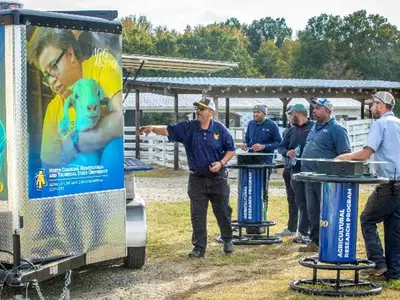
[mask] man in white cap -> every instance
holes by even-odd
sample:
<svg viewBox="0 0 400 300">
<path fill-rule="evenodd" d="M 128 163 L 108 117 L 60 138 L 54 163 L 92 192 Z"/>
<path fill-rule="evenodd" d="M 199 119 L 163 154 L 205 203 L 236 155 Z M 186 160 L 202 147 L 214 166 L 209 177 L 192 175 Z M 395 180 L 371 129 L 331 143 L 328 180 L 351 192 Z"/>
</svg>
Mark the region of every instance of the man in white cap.
<svg viewBox="0 0 400 300">
<path fill-rule="evenodd" d="M 317 122 L 313 126 L 307 137 L 305 146 L 303 150 L 302 158 L 319 158 L 332 159 L 343 153 L 350 152 L 350 146 L 349 137 L 346 129 L 334 119 L 331 115 L 333 111 L 333 104 L 326 98 L 312 100 L 311 103 L 314 107 L 313 114 Z M 310 223 L 310 237 L 311 243 L 306 246 L 298 248 L 300 252 L 319 252 L 319 246 L 320 210 L 322 184 L 317 182 L 306 182 L 305 185 L 307 211 Z M 301 168 L 301 172 L 320 172 L 317 162 L 309 161 L 302 161 Z"/>
<path fill-rule="evenodd" d="M 289 184 L 293 190 L 294 196 L 291 202 L 288 197 L 289 213 L 288 227 L 277 235 L 288 236 L 296 234 L 298 228 L 299 235 L 293 239 L 293 242 L 307 244 L 310 242 L 309 237 L 309 230 L 310 224 L 307 209 L 307 205 L 305 193 L 305 183 L 301 181 L 296 181 L 291 179 L 293 175 L 301 171 L 301 161 L 294 161 L 294 163 L 288 163 L 287 169 L 289 172 Z M 315 123 L 308 119 L 308 109 L 302 104 L 299 103 L 292 106 L 288 113 L 291 119 L 292 126 L 285 135 L 280 145 L 279 152 L 285 159 L 292 160 L 298 156 L 301 157 L 302 152 L 306 143 L 307 137 Z M 295 149 L 298 147 L 299 154 L 296 154 Z"/>
<path fill-rule="evenodd" d="M 376 268 L 359 271 L 361 275 L 379 276 L 384 275 L 388 280 L 393 279 L 400 279 L 400 158 L 399 154 L 400 144 L 400 119 L 394 116 L 392 111 L 395 104 L 395 99 L 389 92 L 383 91 L 379 91 L 373 95 L 372 99 L 366 101 L 366 104 L 371 104 L 371 110 L 372 118 L 376 120 L 372 125 L 365 145 L 361 151 L 338 156 L 337 159 L 350 160 L 367 160 L 374 154 L 375 160 L 388 162 L 385 164 L 378 164 L 373 166 L 376 170 L 376 175 L 389 178 L 389 183 L 379 184 L 370 196 L 360 217 L 362 231 L 364 239 L 368 259 L 375 263 Z M 382 222 L 384 223 L 385 245 L 385 257 L 377 229 L 377 224 Z"/>
<path fill-rule="evenodd" d="M 287 227 L 281 232 L 276 235 L 283 236 L 291 236 L 295 235 L 297 230 L 298 224 L 298 208 L 296 204 L 295 198 L 295 194 L 293 188 L 291 184 L 291 170 L 292 166 L 289 162 L 290 159 L 284 154 L 288 151 L 282 147 L 282 143 L 285 139 L 288 132 L 290 132 L 292 127 L 294 126 L 291 119 L 292 119 L 291 111 L 292 105 L 289 105 L 285 112 L 287 116 L 288 124 L 287 128 L 284 131 L 282 135 L 283 139 L 278 149 L 278 153 L 282 155 L 284 162 L 285 166 L 283 171 L 282 176 L 284 180 L 288 205 L 288 223 Z M 308 216 L 307 221 L 308 223 Z"/>
<path fill-rule="evenodd" d="M 208 98 L 204 98 L 199 101 L 192 104 L 196 107 L 197 119 L 189 121 L 182 121 L 172 125 L 164 126 L 156 126 L 150 125 L 142 127 L 138 130 L 137 135 L 144 133 L 147 135 L 151 132 L 168 137 L 169 141 L 182 142 L 185 148 L 190 172 L 188 184 L 188 193 L 190 200 L 190 205 L 192 228 L 192 243 L 194 247 L 192 251 L 188 254 L 189 258 L 200 258 L 205 256 L 207 241 L 206 219 L 207 215 L 208 203 L 210 201 L 219 226 L 224 246 L 223 251 L 227 254 L 232 253 L 232 228 L 231 223 L 232 209 L 229 204 L 229 199 L 230 189 L 228 183 L 228 173 L 226 164 L 235 155 L 235 147 L 233 139 L 226 127 L 221 122 L 211 119 L 215 112 L 215 104 L 213 100 Z"/>
</svg>

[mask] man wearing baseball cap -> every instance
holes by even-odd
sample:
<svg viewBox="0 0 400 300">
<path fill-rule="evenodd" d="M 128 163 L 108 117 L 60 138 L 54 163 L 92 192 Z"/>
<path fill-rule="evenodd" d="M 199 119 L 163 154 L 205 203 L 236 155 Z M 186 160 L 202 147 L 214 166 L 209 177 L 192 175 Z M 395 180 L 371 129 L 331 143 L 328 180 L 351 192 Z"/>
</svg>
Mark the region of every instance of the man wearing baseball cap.
<svg viewBox="0 0 400 300">
<path fill-rule="evenodd" d="M 282 156 L 285 166 L 283 170 L 282 176 L 284 180 L 285 186 L 288 205 L 288 223 L 287 227 L 281 232 L 276 235 L 282 236 L 294 236 L 297 230 L 298 220 L 298 209 L 295 200 L 295 194 L 291 185 L 291 165 L 289 162 L 289 158 L 283 155 Z M 286 135 L 290 130 L 293 126 L 290 112 L 293 105 L 288 105 L 285 112 L 287 116 L 288 124 L 282 135 L 284 141 Z M 278 147 L 278 152 L 282 155 L 282 149 Z"/>
<path fill-rule="evenodd" d="M 333 104 L 326 98 L 314 99 L 310 102 L 314 107 L 313 114 L 316 120 L 307 137 L 305 146 L 303 150 L 302 158 L 319 158 L 332 159 L 341 154 L 350 152 L 350 146 L 349 137 L 346 129 L 334 119 L 331 115 L 333 111 Z M 306 246 L 298 248 L 302 252 L 319 252 L 319 246 L 320 210 L 322 184 L 315 182 L 306 182 L 305 185 L 307 211 L 310 223 L 310 237 L 311 243 Z M 318 166 L 317 162 L 309 161 L 301 161 L 301 172 L 321 172 Z"/>
<path fill-rule="evenodd" d="M 293 174 L 299 173 L 301 169 L 301 165 L 300 161 L 293 163 L 288 163 L 285 169 L 289 170 L 289 183 L 293 191 L 294 195 L 292 202 L 288 198 L 289 210 L 289 216 L 288 227 L 282 232 L 277 235 L 283 236 L 294 235 L 298 231 L 299 232 L 298 236 L 293 239 L 293 242 L 306 244 L 310 242 L 309 237 L 309 220 L 307 211 L 307 207 L 305 195 L 305 183 L 301 181 L 297 181 L 291 180 Z M 293 161 L 296 157 L 301 157 L 306 141 L 308 135 L 315 122 L 308 120 L 308 110 L 304 105 L 299 103 L 292 106 L 290 110 L 287 113 L 291 120 L 292 126 L 285 134 L 278 150 L 281 155 L 289 161 Z M 295 150 L 299 146 L 299 154 L 297 155 Z"/>
<path fill-rule="evenodd" d="M 360 275 L 377 276 L 383 276 L 387 279 L 400 279 L 400 158 L 399 154 L 400 144 L 400 119 L 394 116 L 392 111 L 395 104 L 395 99 L 391 93 L 384 91 L 379 91 L 373 95 L 371 99 L 364 102 L 371 105 L 371 110 L 372 118 L 376 120 L 372 124 L 364 148 L 357 152 L 341 155 L 336 158 L 346 160 L 367 160 L 374 154 L 375 160 L 388 162 L 384 164 L 377 164 L 373 166 L 378 176 L 389 178 L 389 183 L 379 184 L 370 196 L 360 217 L 362 231 L 368 259 L 374 262 L 376 266 L 374 269 L 369 269 L 360 271 Z M 377 224 L 383 222 L 384 224 L 384 232 L 385 256 L 384 254 L 377 228 Z"/>
<path fill-rule="evenodd" d="M 215 112 L 215 104 L 213 100 L 208 98 L 204 98 L 199 101 L 194 103 L 198 119 L 189 121 L 183 121 L 167 126 L 156 126 L 150 125 L 142 127 L 137 133 L 139 135 L 143 133 L 148 134 L 152 132 L 159 135 L 167 136 L 169 141 L 182 142 L 185 148 L 190 172 L 188 184 L 188 193 L 190 200 L 190 205 L 192 228 L 192 243 L 194 247 L 192 251 L 188 253 L 189 258 L 199 258 L 204 257 L 206 251 L 207 241 L 206 218 L 208 205 L 208 201 L 210 201 L 219 226 L 224 246 L 223 251 L 227 254 L 232 253 L 232 228 L 231 223 L 232 209 L 229 204 L 229 195 L 230 191 L 228 183 L 228 173 L 226 164 L 235 155 L 235 147 L 232 136 L 224 125 L 220 122 L 212 119 Z"/>
<path fill-rule="evenodd" d="M 248 124 L 243 144 L 241 144 L 241 149 L 245 151 L 267 153 L 271 155 L 266 155 L 264 160 L 266 164 L 271 164 L 273 160 L 273 152 L 278 148 L 282 138 L 281 137 L 277 124 L 273 121 L 267 118 L 267 106 L 262 104 L 258 104 L 253 107 L 253 119 Z M 249 234 L 261 234 L 266 228 L 252 227 L 247 227 L 245 231 Z M 271 175 L 271 169 L 269 169 L 267 180 L 269 180 Z"/>
<path fill-rule="evenodd" d="M 253 107 L 253 120 L 249 122 L 247 130 L 245 136 L 244 142 L 241 146 L 242 150 L 253 152 L 259 152 L 268 153 L 272 154 L 279 146 L 282 139 L 277 124 L 273 121 L 267 118 L 267 106 L 259 104 Z M 268 155 L 265 159 L 265 163 L 272 163 L 273 158 L 272 155 Z"/>
<path fill-rule="evenodd" d="M 212 99 L 208 98 L 202 98 L 200 101 L 196 102 L 193 103 L 193 104 L 197 110 L 201 110 L 208 109 L 214 112 L 215 112 L 215 103 Z"/>
</svg>

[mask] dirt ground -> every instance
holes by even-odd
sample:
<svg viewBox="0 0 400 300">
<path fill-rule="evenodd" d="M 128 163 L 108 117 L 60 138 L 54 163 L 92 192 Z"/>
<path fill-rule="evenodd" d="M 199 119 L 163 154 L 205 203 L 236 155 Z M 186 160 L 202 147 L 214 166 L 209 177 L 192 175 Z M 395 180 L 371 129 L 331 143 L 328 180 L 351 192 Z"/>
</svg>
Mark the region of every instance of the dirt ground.
<svg viewBox="0 0 400 300">
<path fill-rule="evenodd" d="M 199 268 L 203 269 L 202 264 L 207 264 L 206 260 L 200 262 L 188 260 L 186 256 L 187 248 L 183 248 L 181 253 L 177 253 L 177 258 L 167 262 L 162 259 L 147 259 L 145 266 L 139 270 L 128 270 L 123 268 L 122 260 L 111 261 L 85 267 L 74 271 L 70 288 L 71 299 L 182 299 L 206 286 L 221 284 L 230 278 L 230 270 L 226 267 L 207 267 L 207 271 L 198 272 Z M 136 190 L 147 203 L 158 202 L 169 202 L 188 201 L 187 192 L 187 176 L 184 172 L 180 175 L 168 178 L 150 178 L 146 177 L 136 178 L 137 185 Z M 41 291 L 46 299 L 59 299 L 65 281 L 63 275 L 53 279 L 39 284 Z M 231 196 L 235 197 L 237 193 L 235 179 L 231 179 Z M 284 193 L 283 187 L 271 187 L 271 195 Z M 4 289 L 0 295 L 0 300 L 12 297 L 10 291 Z M 30 288 L 28 291 L 30 299 L 40 299 L 35 290 Z"/>
<path fill-rule="evenodd" d="M 173 257 L 163 258 L 147 259 L 145 266 L 139 270 L 130 270 L 123 268 L 121 260 L 112 261 L 84 267 L 74 271 L 70 288 L 71 299 L 194 299 L 198 299 L 195 294 L 210 290 L 211 295 L 206 298 L 221 299 L 217 294 L 227 284 L 233 287 L 237 286 L 240 292 L 241 287 L 257 283 L 253 291 L 268 283 L 268 277 L 283 277 L 282 288 L 271 287 L 268 299 L 306 299 L 290 290 L 287 278 L 288 274 L 307 274 L 311 277 L 311 270 L 306 270 L 298 264 L 298 259 L 302 257 L 296 250 L 298 245 L 285 241 L 285 247 L 278 245 L 267 245 L 261 246 L 264 252 L 260 251 L 253 253 L 254 248 L 243 248 L 239 251 L 244 254 L 249 253 L 249 257 L 265 255 L 265 260 L 257 263 L 251 261 L 233 265 L 225 261 L 222 256 L 221 245 L 214 242 L 210 245 L 208 252 L 211 259 L 197 260 L 189 260 L 186 255 L 189 248 L 185 247 Z M 137 190 L 146 201 L 146 203 L 187 201 L 187 177 L 184 173 L 182 176 L 167 178 L 137 178 Z M 49 281 L 40 283 L 41 291 L 46 299 L 59 299 L 65 279 L 61 276 Z M 285 195 L 284 187 L 271 186 L 270 195 Z M 29 289 L 29 299 L 38 299 L 35 289 Z M 8 299 L 12 296 L 9 291 L 3 290 L 0 299 Z M 232 191 L 232 197 L 236 196 L 236 185 L 233 178 Z M 238 298 L 248 298 L 243 295 Z M 284 260 L 281 256 L 284 251 Z M 254 299 L 249 294 L 249 299 Z M 263 294 L 259 294 L 261 300 Z"/>
</svg>

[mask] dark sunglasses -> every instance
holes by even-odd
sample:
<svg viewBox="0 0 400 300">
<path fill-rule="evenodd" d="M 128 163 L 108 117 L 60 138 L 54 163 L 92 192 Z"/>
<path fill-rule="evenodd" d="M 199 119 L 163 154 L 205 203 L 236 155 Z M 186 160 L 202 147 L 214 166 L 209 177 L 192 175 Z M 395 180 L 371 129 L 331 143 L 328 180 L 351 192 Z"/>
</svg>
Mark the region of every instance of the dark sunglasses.
<svg viewBox="0 0 400 300">
<path fill-rule="evenodd" d="M 208 109 L 209 108 L 196 106 L 195 107 L 194 106 L 195 110 L 203 111 Z"/>
</svg>

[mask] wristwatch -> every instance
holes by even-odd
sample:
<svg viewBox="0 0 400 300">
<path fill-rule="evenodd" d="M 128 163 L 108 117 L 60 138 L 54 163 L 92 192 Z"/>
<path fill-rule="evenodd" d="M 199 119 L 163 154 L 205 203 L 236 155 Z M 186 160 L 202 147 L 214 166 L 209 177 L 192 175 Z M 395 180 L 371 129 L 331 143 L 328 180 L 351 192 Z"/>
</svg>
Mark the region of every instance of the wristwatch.
<svg viewBox="0 0 400 300">
<path fill-rule="evenodd" d="M 80 150 L 78 145 L 79 141 L 79 132 L 77 131 L 73 131 L 71 135 L 71 137 L 72 143 L 74 147 L 78 154 L 79 152 L 80 154 Z"/>
</svg>

